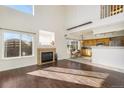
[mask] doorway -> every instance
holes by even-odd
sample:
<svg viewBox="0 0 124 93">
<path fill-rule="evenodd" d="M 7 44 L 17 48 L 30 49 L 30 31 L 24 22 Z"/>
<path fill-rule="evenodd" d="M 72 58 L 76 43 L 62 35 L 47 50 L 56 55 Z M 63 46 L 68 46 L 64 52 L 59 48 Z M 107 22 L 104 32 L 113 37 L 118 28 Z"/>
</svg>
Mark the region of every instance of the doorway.
<svg viewBox="0 0 124 93">
<path fill-rule="evenodd" d="M 67 39 L 67 50 L 70 58 L 77 58 L 81 56 L 80 51 L 81 50 L 80 41 L 79 40 L 75 40 Z"/>
</svg>

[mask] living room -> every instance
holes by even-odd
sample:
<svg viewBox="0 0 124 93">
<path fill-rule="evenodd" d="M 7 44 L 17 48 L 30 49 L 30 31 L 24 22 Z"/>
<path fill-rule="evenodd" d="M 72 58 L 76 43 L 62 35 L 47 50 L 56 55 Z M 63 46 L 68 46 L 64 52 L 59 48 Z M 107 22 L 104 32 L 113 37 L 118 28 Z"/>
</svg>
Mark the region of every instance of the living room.
<svg viewBox="0 0 124 93">
<path fill-rule="evenodd" d="M 52 87 L 56 88 L 61 87 L 67 88 L 68 87 L 72 88 L 76 87 L 80 88 L 85 87 L 97 87 L 95 88 L 102 87 L 124 87 L 124 83 L 123 78 L 124 78 L 123 57 L 124 53 L 123 42 L 123 38 L 115 40 L 113 45 L 111 41 L 113 37 L 120 37 L 124 36 L 124 13 L 124 9 L 123 5 L 62 5 L 52 5 L 54 6 L 48 5 L 1 5 L 0 8 L 1 13 L 0 18 L 1 22 L 0 23 L 0 72 L 1 75 L 0 78 L 1 80 L 0 87 L 21 87 L 25 88 L 34 87 L 32 88 Z M 81 48 L 92 47 L 93 52 L 92 53 L 92 58 L 90 55 L 90 60 L 84 57 L 85 54 L 81 55 L 81 53 L 77 54 L 80 51 L 73 51 L 74 57 L 70 56 L 72 46 L 68 45 L 68 40 L 77 41 L 79 42 L 74 43 L 74 48 L 81 51 Z M 81 43 L 86 40 L 91 40 L 90 43 Z M 122 43 L 116 44 L 115 45 L 115 41 L 122 41 Z M 107 9 L 111 9 L 111 16 Z M 97 40 L 95 39 L 102 38 L 105 40 Z M 94 44 L 92 40 L 95 40 Z M 103 38 L 108 38 L 110 39 L 105 39 Z M 107 13 L 104 11 L 107 10 Z M 98 44 L 99 46 L 95 46 Z"/>
</svg>

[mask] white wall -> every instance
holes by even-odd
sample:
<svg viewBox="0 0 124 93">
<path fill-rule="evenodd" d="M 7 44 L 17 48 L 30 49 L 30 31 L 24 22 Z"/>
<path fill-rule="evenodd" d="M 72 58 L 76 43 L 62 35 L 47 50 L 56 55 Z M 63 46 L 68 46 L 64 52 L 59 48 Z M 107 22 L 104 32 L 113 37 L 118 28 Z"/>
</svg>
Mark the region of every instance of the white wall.
<svg viewBox="0 0 124 93">
<path fill-rule="evenodd" d="M 41 7 L 39 6 L 34 7 L 36 8 L 35 14 L 36 12 L 36 20 L 35 18 L 36 27 L 34 28 L 38 28 L 42 30 L 50 31 L 55 32 L 55 43 L 56 41 L 55 46 L 56 46 L 59 59 L 63 59 L 68 58 L 66 47 L 66 41 L 64 36 L 66 32 L 65 28 L 64 24 L 65 26 L 65 8 L 62 6 L 48 6 L 50 7 L 46 6 Z M 40 11 L 42 12 L 39 12 Z"/>
<path fill-rule="evenodd" d="M 35 56 L 33 57 L 26 58 L 14 59 L 6 60 L 1 58 L 3 54 L 2 53 L 2 46 L 0 46 L 0 71 L 2 70 L 6 70 L 21 67 L 36 64 L 36 59 L 37 55 L 36 51 L 38 44 L 38 32 L 40 30 L 45 30 L 55 32 L 56 39 L 55 37 L 57 51 L 59 59 L 62 59 L 67 58 L 66 45 L 64 36 L 65 32 L 64 22 L 65 20 L 64 12 L 65 10 L 63 6 L 35 6 L 35 16 L 30 15 L 28 14 L 22 13 L 12 9 L 7 8 L 4 6 L 0 6 L 0 13 L 1 11 L 0 18 L 0 27 L 12 29 L 21 30 L 32 32 L 33 32 L 37 33 L 34 37 L 35 37 Z M 0 33 L 0 45 L 2 45 L 2 36 L 1 38 L 2 30 Z"/>
<path fill-rule="evenodd" d="M 107 18 L 100 20 L 98 20 L 93 24 L 92 29 L 94 33 L 95 34 L 104 33 L 117 31 L 124 30 L 124 12 L 110 17 L 108 17 Z"/>
<path fill-rule="evenodd" d="M 100 9 L 98 5 L 74 5 L 70 6 L 65 7 L 67 8 L 67 12 L 66 13 L 67 19 L 66 18 L 67 21 L 67 25 L 66 23 L 67 28 L 68 28 L 78 25 L 85 23 L 85 22 L 98 20 L 100 17 Z"/>
<path fill-rule="evenodd" d="M 104 33 L 116 31 L 124 30 L 124 13 L 120 13 L 120 14 L 109 17 L 102 19 L 100 19 L 100 6 L 98 5 L 84 5 L 80 6 L 82 5 L 78 6 L 77 5 L 75 6 L 67 6 L 67 10 L 66 14 L 67 18 L 66 21 L 67 19 L 66 24 L 66 28 L 68 28 L 79 25 L 86 22 L 91 21 L 94 23 L 84 26 L 68 31 L 68 34 L 73 33 L 92 31 L 94 32 L 94 34 Z M 71 38 L 75 38 L 73 35 Z"/>
</svg>

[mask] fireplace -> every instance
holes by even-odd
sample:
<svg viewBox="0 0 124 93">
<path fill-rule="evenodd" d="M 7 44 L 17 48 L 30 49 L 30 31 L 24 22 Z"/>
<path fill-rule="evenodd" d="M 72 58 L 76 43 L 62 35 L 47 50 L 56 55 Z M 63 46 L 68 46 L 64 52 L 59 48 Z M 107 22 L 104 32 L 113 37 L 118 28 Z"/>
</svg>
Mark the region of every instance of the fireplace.
<svg viewBox="0 0 124 93">
<path fill-rule="evenodd" d="M 43 63 L 51 61 L 53 61 L 53 52 L 41 52 L 42 54 L 41 55 L 41 59 L 43 60 L 41 60 Z"/>
<path fill-rule="evenodd" d="M 51 63 L 55 62 L 55 58 L 56 50 L 55 48 L 38 48 L 37 53 L 37 61 L 38 65 L 43 65 L 44 64 Z"/>
</svg>

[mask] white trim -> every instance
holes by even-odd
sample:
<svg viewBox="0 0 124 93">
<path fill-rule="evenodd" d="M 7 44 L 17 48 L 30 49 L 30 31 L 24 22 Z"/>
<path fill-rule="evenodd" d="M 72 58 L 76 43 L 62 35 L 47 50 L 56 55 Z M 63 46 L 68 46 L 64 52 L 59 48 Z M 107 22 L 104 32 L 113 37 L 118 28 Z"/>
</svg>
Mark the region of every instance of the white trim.
<svg viewBox="0 0 124 93">
<path fill-rule="evenodd" d="M 20 56 L 16 57 L 7 57 L 1 58 L 4 60 L 16 59 L 21 58 Z"/>
<path fill-rule="evenodd" d="M 7 57 L 3 58 L 3 60 L 7 60 L 18 59 L 24 58 L 35 57 L 33 56 L 20 56 L 18 57 Z"/>
<path fill-rule="evenodd" d="M 20 41 L 19 46 L 19 57 L 21 57 L 21 41 L 22 35 L 20 33 L 20 38 L 19 43 Z"/>
<path fill-rule="evenodd" d="M 32 5 L 32 7 L 33 17 L 35 14 L 34 5 Z"/>
<path fill-rule="evenodd" d="M 2 37 L 1 35 L 2 39 L 2 60 L 4 57 L 4 32 L 2 30 Z"/>
<path fill-rule="evenodd" d="M 22 32 L 8 31 L 2 31 L 2 59 L 8 60 L 11 59 L 24 58 L 30 57 L 34 57 L 34 37 L 32 35 Z M 19 56 L 15 57 L 5 57 L 4 55 L 5 53 L 4 52 L 5 48 L 4 35 L 6 33 L 9 32 L 20 34 L 20 43 L 19 52 Z M 32 55 L 26 56 L 21 56 L 21 39 L 23 34 L 26 35 L 33 37 L 32 38 Z"/>
</svg>

